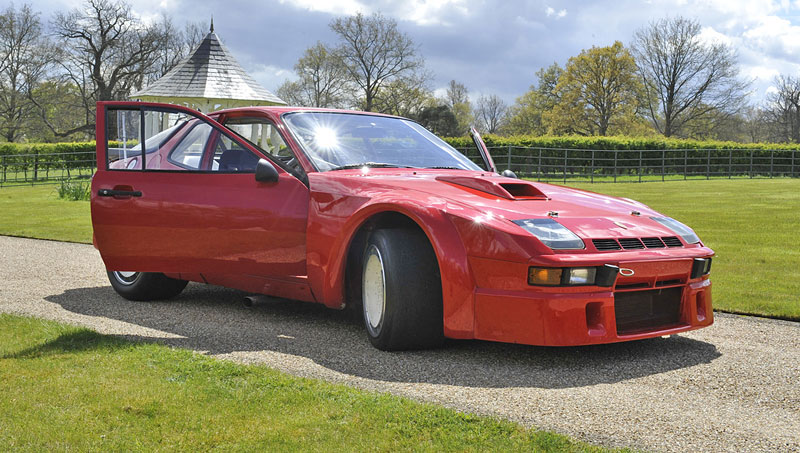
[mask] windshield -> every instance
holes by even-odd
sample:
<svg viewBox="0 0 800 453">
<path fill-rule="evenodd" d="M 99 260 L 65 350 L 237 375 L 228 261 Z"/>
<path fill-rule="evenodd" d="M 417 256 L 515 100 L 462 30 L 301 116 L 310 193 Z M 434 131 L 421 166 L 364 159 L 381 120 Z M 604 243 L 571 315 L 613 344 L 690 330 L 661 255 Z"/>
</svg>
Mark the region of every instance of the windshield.
<svg viewBox="0 0 800 453">
<path fill-rule="evenodd" d="M 416 123 L 403 119 L 388 117 L 330 112 L 298 112 L 285 115 L 284 120 L 305 151 L 320 171 L 325 171 L 362 166 L 428 168 L 449 168 L 480 171 L 479 167 L 458 151 Z"/>
</svg>

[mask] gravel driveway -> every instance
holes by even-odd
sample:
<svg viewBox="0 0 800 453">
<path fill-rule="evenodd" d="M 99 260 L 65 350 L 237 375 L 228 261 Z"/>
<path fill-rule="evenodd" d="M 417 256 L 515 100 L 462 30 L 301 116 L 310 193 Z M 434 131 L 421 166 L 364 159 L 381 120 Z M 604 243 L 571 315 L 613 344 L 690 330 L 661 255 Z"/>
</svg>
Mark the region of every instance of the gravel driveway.
<svg viewBox="0 0 800 453">
<path fill-rule="evenodd" d="M 437 403 L 464 411 L 507 418 L 529 426 L 559 432 L 593 443 L 658 451 L 800 451 L 800 324 L 718 314 L 714 326 L 694 333 L 630 343 L 578 348 L 546 348 L 472 341 L 451 342 L 442 350 L 386 354 L 371 347 L 358 323 L 347 314 L 312 304 L 274 300 L 248 309 L 242 305 L 243 292 L 191 283 L 176 300 L 153 303 L 132 303 L 117 297 L 107 282 L 100 256 L 91 246 L 5 237 L 0 237 L 0 310 L 72 323 L 139 340 L 154 340 L 241 362 L 264 364 L 292 374 L 317 378 Z"/>
</svg>

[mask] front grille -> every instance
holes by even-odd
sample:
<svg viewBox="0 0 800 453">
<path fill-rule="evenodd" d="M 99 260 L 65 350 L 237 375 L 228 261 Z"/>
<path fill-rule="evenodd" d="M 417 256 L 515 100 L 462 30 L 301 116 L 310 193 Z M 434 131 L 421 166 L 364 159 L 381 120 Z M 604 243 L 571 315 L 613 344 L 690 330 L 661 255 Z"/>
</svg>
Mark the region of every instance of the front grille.
<svg viewBox="0 0 800 453">
<path fill-rule="evenodd" d="M 664 248 L 665 246 L 661 239 L 657 237 L 652 237 L 648 238 L 642 238 L 642 241 L 647 248 Z"/>
<path fill-rule="evenodd" d="M 615 250 L 620 250 L 621 248 L 618 242 L 614 239 L 593 239 L 592 242 L 596 249 L 600 251 Z"/>
<path fill-rule="evenodd" d="M 676 247 L 682 247 L 683 245 L 678 237 L 649 237 L 645 238 L 634 238 L 608 239 L 592 239 L 592 243 L 598 251 L 608 251 L 625 249 L 628 250 L 634 249 Z"/>
<path fill-rule="evenodd" d="M 644 245 L 640 239 L 636 238 L 623 238 L 618 240 L 623 249 L 645 249 Z"/>
<path fill-rule="evenodd" d="M 627 334 L 669 327 L 679 324 L 682 293 L 682 287 L 673 287 L 673 288 L 615 293 L 615 315 L 618 334 Z"/>
</svg>

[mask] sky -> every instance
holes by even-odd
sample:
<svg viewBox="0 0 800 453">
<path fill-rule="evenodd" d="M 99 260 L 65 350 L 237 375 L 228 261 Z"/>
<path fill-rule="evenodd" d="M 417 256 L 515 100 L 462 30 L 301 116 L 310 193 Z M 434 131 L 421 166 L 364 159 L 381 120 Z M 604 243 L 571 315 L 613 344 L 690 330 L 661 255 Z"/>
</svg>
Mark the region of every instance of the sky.
<svg viewBox="0 0 800 453">
<path fill-rule="evenodd" d="M 400 29 L 415 40 L 433 78 L 429 87 L 441 96 L 449 80 L 454 79 L 466 85 L 473 101 L 481 95 L 497 94 L 510 105 L 534 83 L 536 71 L 555 62 L 561 65 L 584 49 L 610 45 L 618 40 L 629 46 L 636 30 L 659 18 L 680 16 L 697 20 L 702 26 L 701 38 L 709 42 L 720 41 L 730 45 L 738 55 L 741 77 L 752 82 L 751 102 L 761 103 L 778 74 L 800 75 L 800 1 L 744 0 L 643 0 L 585 1 L 535 0 L 528 1 L 490 0 L 226 0 L 131 0 L 134 13 L 147 22 L 167 12 L 178 25 L 186 21 L 207 23 L 213 15 L 216 33 L 246 70 L 267 89 L 274 92 L 283 81 L 294 78 L 293 67 L 304 50 L 318 42 L 333 43 L 337 39 L 327 26 L 333 18 L 358 12 L 368 14 L 377 12 L 396 20 Z M 29 3 L 47 22 L 54 12 L 68 10 L 82 5 L 80 0 L 16 0 L 16 4 Z"/>
</svg>

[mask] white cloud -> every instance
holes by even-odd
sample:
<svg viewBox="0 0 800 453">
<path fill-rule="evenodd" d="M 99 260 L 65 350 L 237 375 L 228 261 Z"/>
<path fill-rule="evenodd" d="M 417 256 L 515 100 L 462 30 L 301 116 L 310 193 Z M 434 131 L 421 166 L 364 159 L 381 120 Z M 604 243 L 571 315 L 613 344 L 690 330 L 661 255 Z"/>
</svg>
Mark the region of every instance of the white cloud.
<svg viewBox="0 0 800 453">
<path fill-rule="evenodd" d="M 733 39 L 729 36 L 724 34 L 717 31 L 712 27 L 708 26 L 702 28 L 699 36 L 700 41 L 707 44 L 724 44 L 730 46 L 734 44 Z"/>
<path fill-rule="evenodd" d="M 546 10 L 545 10 L 547 17 L 554 17 L 557 19 L 564 18 L 567 14 L 567 10 L 565 9 L 561 9 L 557 11 L 552 7 L 551 6 L 547 6 Z"/>
<path fill-rule="evenodd" d="M 249 74 L 266 89 L 274 93 L 283 82 L 287 80 L 295 80 L 297 77 L 292 69 L 283 68 L 278 66 L 258 63 L 251 63 L 246 65 L 243 65 Z"/>
<path fill-rule="evenodd" d="M 359 12 L 367 14 L 371 12 L 370 8 L 357 0 L 326 0 L 322 1 L 316 0 L 278 0 L 282 4 L 286 4 L 310 11 L 317 12 L 322 12 L 337 15 L 354 15 Z"/>
<path fill-rule="evenodd" d="M 453 19 L 458 19 L 458 16 L 467 16 L 470 11 L 467 4 L 468 0 L 412 0 L 401 2 L 399 8 L 394 11 L 394 15 L 403 20 L 408 20 L 423 26 L 434 25 L 453 26 Z"/>
</svg>

